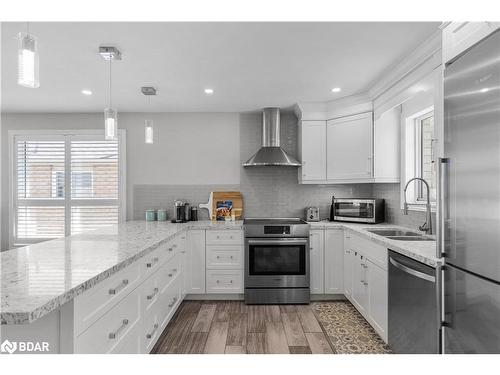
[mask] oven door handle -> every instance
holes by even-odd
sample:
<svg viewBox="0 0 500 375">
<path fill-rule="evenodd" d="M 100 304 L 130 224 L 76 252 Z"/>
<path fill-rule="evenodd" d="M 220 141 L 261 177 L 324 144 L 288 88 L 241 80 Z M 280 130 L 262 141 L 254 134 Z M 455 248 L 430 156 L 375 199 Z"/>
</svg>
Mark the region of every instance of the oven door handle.
<svg viewBox="0 0 500 375">
<path fill-rule="evenodd" d="M 278 244 L 295 245 L 293 244 L 301 245 L 308 244 L 309 240 L 307 238 L 301 239 L 278 238 L 277 238 L 275 239 L 247 239 L 248 244 L 251 245 L 274 245 Z"/>
</svg>

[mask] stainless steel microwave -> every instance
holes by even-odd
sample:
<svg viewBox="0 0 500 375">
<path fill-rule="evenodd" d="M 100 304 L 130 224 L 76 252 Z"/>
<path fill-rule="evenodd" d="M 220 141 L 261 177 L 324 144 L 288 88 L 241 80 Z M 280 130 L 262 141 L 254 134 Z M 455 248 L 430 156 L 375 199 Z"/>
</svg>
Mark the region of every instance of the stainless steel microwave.
<svg viewBox="0 0 500 375">
<path fill-rule="evenodd" d="M 336 198 L 332 197 L 332 202 L 330 216 L 330 221 L 341 221 L 365 223 L 378 223 L 383 222 L 385 218 L 384 205 L 384 199 L 346 198 Z"/>
</svg>

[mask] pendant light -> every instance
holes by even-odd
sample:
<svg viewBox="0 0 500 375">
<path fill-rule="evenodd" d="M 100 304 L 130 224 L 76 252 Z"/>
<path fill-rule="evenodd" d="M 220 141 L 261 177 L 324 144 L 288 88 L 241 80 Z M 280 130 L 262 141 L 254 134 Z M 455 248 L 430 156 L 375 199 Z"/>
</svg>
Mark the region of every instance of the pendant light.
<svg viewBox="0 0 500 375">
<path fill-rule="evenodd" d="M 18 84 L 25 87 L 32 88 L 37 88 L 40 86 L 39 77 L 39 55 L 37 45 L 37 38 L 30 33 L 29 28 L 29 23 L 27 23 L 27 32 L 18 34 L 18 39 L 19 43 L 18 50 Z"/>
<path fill-rule="evenodd" d="M 154 123 L 153 120 L 147 119 L 144 121 L 145 125 L 145 143 L 148 144 L 153 144 L 154 142 L 154 134 L 153 127 Z M 149 98 L 149 103 L 151 106 L 151 100 L 152 96 L 156 96 L 157 94 L 157 90 L 153 87 L 142 87 L 141 90 L 142 93 Z"/>
<path fill-rule="evenodd" d="M 109 102 L 108 107 L 104 109 L 105 140 L 117 140 L 118 135 L 117 110 L 112 107 L 112 60 L 121 60 L 121 54 L 119 50 L 114 47 L 100 47 L 99 52 L 102 58 L 109 62 Z"/>
</svg>

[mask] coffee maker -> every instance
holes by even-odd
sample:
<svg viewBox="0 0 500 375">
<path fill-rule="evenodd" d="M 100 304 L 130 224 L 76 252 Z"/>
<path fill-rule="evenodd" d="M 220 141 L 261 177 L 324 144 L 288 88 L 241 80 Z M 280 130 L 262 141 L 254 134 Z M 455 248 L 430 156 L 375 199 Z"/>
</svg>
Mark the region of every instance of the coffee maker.
<svg viewBox="0 0 500 375">
<path fill-rule="evenodd" d="M 174 223 L 182 223 L 188 221 L 189 217 L 186 211 L 190 210 L 189 209 L 189 203 L 185 202 L 181 200 L 176 200 L 174 203 L 174 213 L 172 221 Z"/>
</svg>

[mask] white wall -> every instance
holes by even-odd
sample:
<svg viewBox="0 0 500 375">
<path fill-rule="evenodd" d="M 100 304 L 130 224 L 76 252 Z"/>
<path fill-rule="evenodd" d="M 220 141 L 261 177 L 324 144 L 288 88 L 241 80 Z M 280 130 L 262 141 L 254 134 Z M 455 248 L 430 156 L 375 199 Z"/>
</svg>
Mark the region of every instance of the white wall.
<svg viewBox="0 0 500 375">
<path fill-rule="evenodd" d="M 132 219 L 133 200 L 132 187 L 137 184 L 240 184 L 240 152 L 239 113 L 157 113 L 153 114 L 119 113 L 119 127 L 127 130 L 127 218 Z M 83 129 L 103 129 L 103 114 L 37 114 L 2 114 L 0 151 L 1 159 L 1 170 L 8 170 L 9 151 L 8 146 L 8 130 Z M 8 246 L 8 189 L 10 182 L 8 176 L 4 173 L 1 178 L 1 191 L 2 213 L 1 217 L 2 239 L 0 249 L 5 250 Z M 144 144 L 144 122 L 145 116 L 155 121 L 155 144 L 149 145 Z"/>
</svg>

